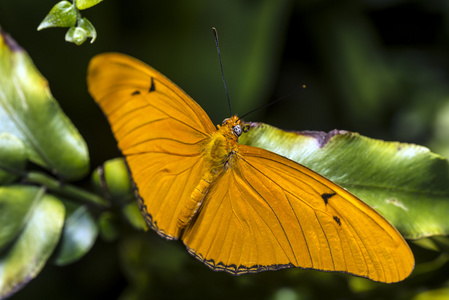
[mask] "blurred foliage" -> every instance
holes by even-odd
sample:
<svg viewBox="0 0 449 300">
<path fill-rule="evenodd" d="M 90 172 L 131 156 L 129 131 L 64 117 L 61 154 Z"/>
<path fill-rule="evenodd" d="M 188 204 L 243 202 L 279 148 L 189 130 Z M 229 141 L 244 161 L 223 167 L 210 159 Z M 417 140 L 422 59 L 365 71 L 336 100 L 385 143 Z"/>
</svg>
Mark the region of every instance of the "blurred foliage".
<svg viewBox="0 0 449 300">
<path fill-rule="evenodd" d="M 288 99 L 254 113 L 246 118 L 293 130 L 307 129 L 328 131 L 334 128 L 354 131 L 370 137 L 422 144 L 430 147 L 432 151 L 449 157 L 449 55 L 447 50 L 449 29 L 449 3 L 444 0 L 417 1 L 413 0 L 363 0 L 311 1 L 306 0 L 182 1 L 125 0 L 107 1 L 82 12 L 88 19 L 94 19 L 98 36 L 95 44 L 75 47 L 62 40 L 60 29 L 36 32 L 36 28 L 54 4 L 54 0 L 0 1 L 0 24 L 30 55 L 39 70 L 51 84 L 52 93 L 89 145 L 92 166 L 97 166 L 119 154 L 106 120 L 87 92 L 85 78 L 87 63 L 94 54 L 107 51 L 124 52 L 147 62 L 178 84 L 199 103 L 217 124 L 229 115 L 211 29 L 212 25 L 218 29 L 225 75 L 234 113 L 242 114 L 289 94 Z M 294 269 L 236 277 L 221 273 L 214 273 L 190 256 L 180 242 L 165 242 L 153 232 L 138 232 L 117 216 L 120 212 L 100 215 L 100 238 L 87 255 L 75 263 L 62 268 L 49 264 L 38 277 L 10 299 L 52 298 L 57 299 L 96 299 L 100 298 L 125 299 L 216 298 L 305 299 L 335 298 L 372 299 L 428 299 L 432 296 L 447 295 L 449 272 L 447 239 L 432 242 L 432 247 L 411 246 L 418 264 L 411 277 L 398 284 L 386 285 L 344 275 Z M 291 95 L 303 83 L 307 88 Z"/>
</svg>

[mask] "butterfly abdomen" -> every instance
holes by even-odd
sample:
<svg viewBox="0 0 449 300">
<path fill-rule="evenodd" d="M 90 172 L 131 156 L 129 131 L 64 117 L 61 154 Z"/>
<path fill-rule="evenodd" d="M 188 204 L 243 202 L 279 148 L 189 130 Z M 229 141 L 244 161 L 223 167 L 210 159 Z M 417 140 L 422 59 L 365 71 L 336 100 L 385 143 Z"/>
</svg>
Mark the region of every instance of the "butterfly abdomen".
<svg viewBox="0 0 449 300">
<path fill-rule="evenodd" d="M 188 199 L 186 199 L 183 207 L 178 217 L 178 225 L 181 229 L 187 227 L 200 208 L 204 200 L 207 196 L 208 192 L 210 186 L 228 166 L 228 162 L 232 154 L 236 152 L 237 148 L 237 143 L 236 138 L 229 138 L 230 134 L 232 137 L 232 127 L 224 125 L 222 126 L 218 126 L 218 131 L 213 134 L 204 149 L 203 154 L 205 169 L 204 167 L 205 172 L 201 179 L 192 192 Z"/>
<path fill-rule="evenodd" d="M 178 226 L 181 228 L 185 228 L 190 222 L 197 212 L 207 194 L 210 184 L 207 178 L 203 177 L 198 184 L 194 189 L 190 196 L 185 202 L 184 206 L 181 211 L 178 217 Z"/>
</svg>

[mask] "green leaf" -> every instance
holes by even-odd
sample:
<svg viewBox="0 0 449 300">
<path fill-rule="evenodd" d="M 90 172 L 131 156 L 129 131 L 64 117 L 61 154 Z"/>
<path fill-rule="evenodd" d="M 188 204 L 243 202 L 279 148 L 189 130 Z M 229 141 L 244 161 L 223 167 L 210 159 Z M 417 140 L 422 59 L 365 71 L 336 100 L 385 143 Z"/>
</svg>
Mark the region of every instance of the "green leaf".
<svg viewBox="0 0 449 300">
<path fill-rule="evenodd" d="M 429 238 L 434 242 L 439 251 L 443 251 L 447 253 L 449 253 L 449 237 L 447 236 L 434 236 Z"/>
<path fill-rule="evenodd" d="M 75 6 L 68 1 L 61 1 L 52 8 L 49 13 L 40 24 L 37 29 L 38 31 L 46 28 L 55 27 L 70 27 L 76 25 L 77 12 Z"/>
<path fill-rule="evenodd" d="M 115 215 L 112 212 L 108 211 L 101 214 L 101 215 L 99 219 L 99 224 L 101 237 L 105 240 L 108 241 L 112 241 L 118 238 L 120 231 L 119 221 Z"/>
<path fill-rule="evenodd" d="M 134 199 L 133 192 L 129 175 L 128 169 L 123 158 L 115 158 L 107 161 L 101 166 L 96 169 L 92 174 L 92 184 L 96 190 L 107 198 L 120 205 L 128 203 Z"/>
<path fill-rule="evenodd" d="M 98 235 L 99 230 L 92 215 L 85 206 L 81 206 L 72 212 L 66 220 L 61 241 L 60 246 L 56 254 L 55 263 L 61 266 L 71 263 L 79 259 L 89 251 L 93 245 Z"/>
<path fill-rule="evenodd" d="M 47 82 L 38 71 L 27 54 L 9 35 L 0 31 L 0 87 L 0 132 L 8 132 L 16 136 L 25 144 L 28 156 L 31 161 L 48 169 L 53 173 L 67 180 L 78 179 L 87 173 L 89 166 L 89 160 L 87 146 L 77 130 L 60 108 L 58 104 L 51 94 Z"/>
<path fill-rule="evenodd" d="M 95 27 L 92 24 L 87 18 L 81 18 L 78 23 L 78 27 L 83 29 L 86 33 L 86 36 L 91 38 L 91 43 L 92 43 L 96 40 L 97 34 Z"/>
<path fill-rule="evenodd" d="M 412 298 L 412 300 L 444 300 L 449 299 L 449 287 L 444 287 L 442 288 L 432 289 L 421 292 L 419 294 Z"/>
<path fill-rule="evenodd" d="M 414 244 L 422 248 L 433 251 L 440 252 L 440 250 L 436 244 L 432 239 L 431 237 L 427 238 L 423 238 L 418 240 L 414 240 L 413 243 Z"/>
<path fill-rule="evenodd" d="M 91 7 L 94 6 L 103 1 L 104 0 L 76 0 L 75 4 L 78 9 L 83 10 Z"/>
<path fill-rule="evenodd" d="M 132 201 L 134 202 L 129 203 L 123 207 L 122 212 L 124 217 L 128 222 L 131 225 L 136 229 L 146 231 L 148 230 L 148 226 L 140 211 L 140 210 L 136 201 Z"/>
<path fill-rule="evenodd" d="M 311 131 L 295 132 L 287 132 L 265 124 L 257 123 L 247 123 L 251 128 L 238 139 L 240 143 L 263 148 L 289 158 L 311 169 L 334 182 L 346 188 L 375 209 L 393 224 L 406 238 L 413 239 L 436 235 L 449 235 L 449 222 L 447 222 L 447 212 L 449 212 L 449 165 L 446 159 L 436 154 L 432 153 L 425 147 L 409 144 L 394 142 L 386 142 L 365 137 L 355 133 L 334 130 L 328 133 Z"/>
<path fill-rule="evenodd" d="M 42 191 L 35 187 L 24 186 L 20 185 L 16 185 L 12 186 L 4 186 L 0 187 L 0 249 L 3 249 L 7 245 L 18 235 L 20 231 L 29 220 L 30 215 L 33 211 L 32 209 L 34 205 L 43 195 Z"/>
<path fill-rule="evenodd" d="M 0 255 L 0 298 L 6 298 L 21 288 L 38 274 L 50 256 L 57 244 L 61 233 L 64 219 L 64 207 L 60 200 L 50 195 L 44 195 L 36 204 L 30 216 L 29 220 L 23 229 L 20 235 L 15 241 L 13 245 Z"/>
<path fill-rule="evenodd" d="M 18 176 L 22 175 L 25 169 L 27 156 L 25 147 L 21 140 L 14 136 L 6 132 L 2 132 L 4 133 L 0 133 L 0 184 L 7 184 L 12 182 L 18 178 Z"/>
</svg>

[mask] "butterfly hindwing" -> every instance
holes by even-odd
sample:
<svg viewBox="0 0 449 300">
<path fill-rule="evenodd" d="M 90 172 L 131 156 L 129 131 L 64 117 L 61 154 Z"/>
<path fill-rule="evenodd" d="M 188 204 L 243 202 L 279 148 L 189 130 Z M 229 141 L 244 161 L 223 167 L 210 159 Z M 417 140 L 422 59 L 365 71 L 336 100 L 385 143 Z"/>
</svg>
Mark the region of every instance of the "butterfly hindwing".
<svg viewBox="0 0 449 300">
<path fill-rule="evenodd" d="M 192 253 L 212 268 L 226 271 L 236 274 L 266 270 L 273 270 L 295 266 L 320 270 L 345 272 L 377 281 L 392 282 L 398 281 L 408 276 L 413 268 L 413 256 L 408 246 L 395 228 L 371 208 L 342 188 L 305 167 L 273 153 L 255 147 L 239 145 L 239 152 L 229 168 L 212 188 L 197 220 L 183 235 L 183 240 Z"/>
</svg>

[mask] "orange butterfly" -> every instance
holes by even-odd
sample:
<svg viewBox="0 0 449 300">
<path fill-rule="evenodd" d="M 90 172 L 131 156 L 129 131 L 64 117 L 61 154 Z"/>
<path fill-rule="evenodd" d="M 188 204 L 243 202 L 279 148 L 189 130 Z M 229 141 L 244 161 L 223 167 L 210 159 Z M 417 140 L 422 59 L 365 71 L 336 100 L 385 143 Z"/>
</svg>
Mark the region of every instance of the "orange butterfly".
<svg viewBox="0 0 449 300">
<path fill-rule="evenodd" d="M 401 281 L 410 274 L 414 266 L 413 254 L 404 239 L 392 225 L 366 204 L 344 189 L 302 165 L 264 149 L 238 144 L 238 139 L 242 132 L 242 121 L 233 115 L 216 128 L 201 107 L 183 91 L 163 75 L 146 64 L 123 54 L 110 53 L 95 56 L 90 63 L 87 77 L 89 91 L 107 117 L 133 177 L 141 210 L 148 224 L 162 236 L 170 240 L 182 239 L 191 254 L 214 270 L 228 272 L 235 275 L 294 267 L 347 273 L 387 283 Z"/>
</svg>

